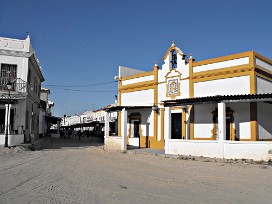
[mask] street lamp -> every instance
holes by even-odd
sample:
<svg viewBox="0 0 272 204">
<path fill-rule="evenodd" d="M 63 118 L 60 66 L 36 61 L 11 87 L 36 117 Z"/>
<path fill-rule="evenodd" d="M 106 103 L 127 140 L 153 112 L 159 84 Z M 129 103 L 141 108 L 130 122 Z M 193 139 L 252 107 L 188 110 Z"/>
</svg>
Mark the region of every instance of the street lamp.
<svg viewBox="0 0 272 204">
<path fill-rule="evenodd" d="M 9 129 L 8 131 L 9 127 L 9 111 L 10 99 L 9 101 L 10 97 L 10 92 L 12 88 L 12 83 L 9 81 L 6 85 L 6 87 L 9 93 L 8 94 L 8 102 L 7 115 L 6 130 L 5 143 L 5 147 L 8 147 L 8 139 Z"/>
</svg>

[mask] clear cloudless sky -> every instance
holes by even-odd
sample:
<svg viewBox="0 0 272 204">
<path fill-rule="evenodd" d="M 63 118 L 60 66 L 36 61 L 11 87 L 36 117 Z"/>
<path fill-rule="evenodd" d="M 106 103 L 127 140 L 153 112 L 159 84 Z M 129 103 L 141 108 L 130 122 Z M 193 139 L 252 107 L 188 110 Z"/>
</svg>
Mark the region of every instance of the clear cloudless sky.
<svg viewBox="0 0 272 204">
<path fill-rule="evenodd" d="M 50 100 L 55 102 L 54 115 L 58 116 L 78 114 L 86 110 L 98 109 L 113 102 L 117 93 L 117 84 L 114 80 L 114 76 L 118 75 L 118 66 L 120 65 L 147 71 L 152 71 L 155 60 L 161 68 L 162 58 L 173 41 L 188 57 L 191 52 L 196 61 L 252 50 L 272 59 L 272 0 L 266 0 L 151 0 L 20 0 L 0 0 L 0 37 L 23 39 L 29 34 L 38 59 L 42 68 L 45 79 L 42 86 L 51 90 Z"/>
</svg>

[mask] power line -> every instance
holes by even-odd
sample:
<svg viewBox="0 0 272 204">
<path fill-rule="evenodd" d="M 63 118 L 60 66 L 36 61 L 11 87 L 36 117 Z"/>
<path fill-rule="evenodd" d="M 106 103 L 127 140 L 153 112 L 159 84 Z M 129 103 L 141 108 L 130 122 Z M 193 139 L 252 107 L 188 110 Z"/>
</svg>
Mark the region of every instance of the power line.
<svg viewBox="0 0 272 204">
<path fill-rule="evenodd" d="M 104 92 L 102 93 L 109 92 L 107 93 L 112 92 L 116 92 L 116 91 L 98 90 L 99 91 L 89 90 L 74 89 L 61 88 L 57 87 L 52 87 L 53 89 L 57 89 L 67 91 L 83 92 L 93 92 L 95 93 Z"/>
<path fill-rule="evenodd" d="M 58 88 L 73 87 L 86 87 L 99 86 L 107 84 L 116 83 L 116 81 L 112 81 L 110 82 L 105 82 L 92 84 L 76 85 L 56 85 L 50 84 L 52 85 L 48 84 L 50 85 L 43 85 L 43 86 L 55 88 L 59 87 Z"/>
</svg>

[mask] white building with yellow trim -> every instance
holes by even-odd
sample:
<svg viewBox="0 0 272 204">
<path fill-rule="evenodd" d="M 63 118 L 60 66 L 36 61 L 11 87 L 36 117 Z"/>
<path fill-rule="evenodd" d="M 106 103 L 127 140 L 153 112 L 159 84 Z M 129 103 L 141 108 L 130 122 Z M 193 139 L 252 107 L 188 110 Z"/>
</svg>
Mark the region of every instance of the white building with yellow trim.
<svg viewBox="0 0 272 204">
<path fill-rule="evenodd" d="M 196 62 L 191 54 L 187 61 L 185 55 L 173 42 L 163 58 L 164 62 L 161 68 L 157 65 L 149 72 L 119 66 L 118 85 L 118 106 L 108 109 L 108 111 L 118 111 L 118 137 L 110 136 L 105 125 L 105 147 L 126 150 L 128 144 L 142 148 L 164 149 L 166 154 L 175 154 L 227 158 L 264 159 L 262 160 L 272 159 L 272 60 L 252 51 L 245 52 Z M 104 121 L 108 121 L 107 116 Z"/>
</svg>

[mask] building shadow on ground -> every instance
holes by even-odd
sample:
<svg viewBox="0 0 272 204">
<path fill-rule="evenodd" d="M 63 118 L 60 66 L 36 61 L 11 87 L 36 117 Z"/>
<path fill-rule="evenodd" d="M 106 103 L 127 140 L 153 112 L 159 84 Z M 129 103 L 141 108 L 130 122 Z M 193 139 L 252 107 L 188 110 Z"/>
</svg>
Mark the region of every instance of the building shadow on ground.
<svg viewBox="0 0 272 204">
<path fill-rule="evenodd" d="M 83 137 L 79 139 L 77 138 L 67 138 L 59 137 L 61 138 L 44 137 L 33 143 L 28 145 L 28 148 L 33 151 L 37 151 L 44 150 L 49 149 L 47 150 L 58 149 L 66 149 L 64 148 L 71 149 L 85 148 L 92 147 L 96 147 L 103 146 L 104 144 L 104 137 L 102 136 L 90 136 L 88 137 Z"/>
</svg>

